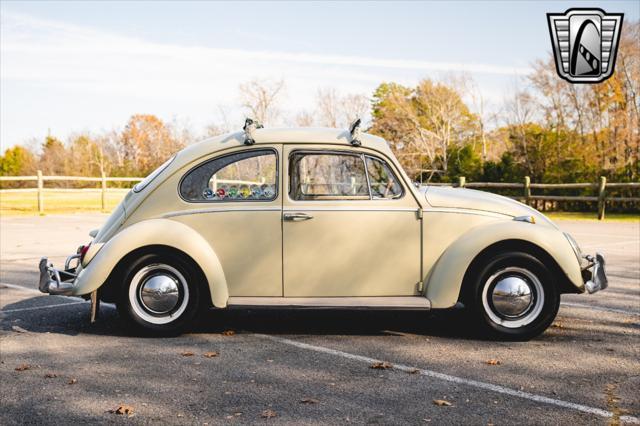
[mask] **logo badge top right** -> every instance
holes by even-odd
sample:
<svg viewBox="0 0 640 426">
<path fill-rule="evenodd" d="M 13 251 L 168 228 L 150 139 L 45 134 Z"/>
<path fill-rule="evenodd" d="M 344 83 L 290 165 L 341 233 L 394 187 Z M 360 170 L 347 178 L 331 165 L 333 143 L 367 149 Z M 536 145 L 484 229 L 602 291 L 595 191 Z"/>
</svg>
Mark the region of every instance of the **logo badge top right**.
<svg viewBox="0 0 640 426">
<path fill-rule="evenodd" d="M 623 18 L 623 14 L 609 14 L 600 9 L 591 9 L 576 8 L 567 10 L 564 14 L 554 13 L 547 14 L 549 28 L 557 71 L 560 77 L 572 83 L 598 83 L 606 80 L 613 74 Z"/>
</svg>

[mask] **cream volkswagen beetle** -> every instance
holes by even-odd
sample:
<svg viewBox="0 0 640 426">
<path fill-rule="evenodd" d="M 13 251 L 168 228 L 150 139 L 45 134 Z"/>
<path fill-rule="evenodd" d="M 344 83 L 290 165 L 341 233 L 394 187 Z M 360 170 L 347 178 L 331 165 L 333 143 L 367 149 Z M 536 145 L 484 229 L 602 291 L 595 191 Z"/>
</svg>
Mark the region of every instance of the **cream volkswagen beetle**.
<svg viewBox="0 0 640 426">
<path fill-rule="evenodd" d="M 183 149 L 133 188 L 100 229 L 91 233 L 93 240 L 68 259 L 64 269 L 56 269 L 44 257 L 40 263 L 40 291 L 51 294 L 81 296 L 92 299 L 92 321 L 100 300 L 116 303 L 121 315 L 141 330 L 155 334 L 174 334 L 184 330 L 201 308 L 242 306 L 323 307 L 431 310 L 464 305 L 488 334 L 498 338 L 527 339 L 542 333 L 556 317 L 562 293 L 593 293 L 607 286 L 603 257 L 583 255 L 575 241 L 538 211 L 508 198 L 474 190 L 413 185 L 383 138 L 361 133 L 357 124 L 348 131 L 333 129 L 263 129 L 248 121 L 244 131 L 209 139 Z"/>
</svg>

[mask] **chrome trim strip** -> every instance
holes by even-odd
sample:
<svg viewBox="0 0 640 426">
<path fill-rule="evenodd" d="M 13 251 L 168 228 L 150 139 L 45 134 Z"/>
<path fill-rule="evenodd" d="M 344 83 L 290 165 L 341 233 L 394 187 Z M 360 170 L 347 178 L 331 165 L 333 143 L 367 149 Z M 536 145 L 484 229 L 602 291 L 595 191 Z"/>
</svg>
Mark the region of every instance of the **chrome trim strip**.
<svg viewBox="0 0 640 426">
<path fill-rule="evenodd" d="M 396 208 L 382 207 L 378 208 L 374 207 L 341 207 L 337 206 L 317 207 L 313 207 L 309 208 L 302 206 L 294 207 L 287 207 L 283 208 L 283 212 L 298 211 L 355 211 L 359 212 L 366 211 L 393 212 L 397 211 L 400 212 L 411 212 L 415 213 L 420 209 L 416 208 Z"/>
<path fill-rule="evenodd" d="M 371 296 L 367 297 L 228 297 L 228 306 L 270 306 L 311 307 L 344 308 L 378 308 L 401 309 L 430 309 L 431 305 L 430 300 L 423 296 Z"/>
<path fill-rule="evenodd" d="M 480 210 L 459 208 L 452 207 L 450 208 L 433 208 L 429 207 L 423 209 L 423 213 L 445 213 L 466 214 L 487 216 L 492 217 L 504 219 L 505 218 L 513 218 L 513 216 L 508 214 L 499 213 Z"/>
<path fill-rule="evenodd" d="M 213 213 L 230 212 L 255 211 L 281 211 L 280 207 L 250 207 L 245 206 L 241 207 L 220 207 L 216 208 L 196 209 L 177 211 L 170 212 L 163 215 L 162 218 L 169 218 L 188 215 Z"/>
</svg>

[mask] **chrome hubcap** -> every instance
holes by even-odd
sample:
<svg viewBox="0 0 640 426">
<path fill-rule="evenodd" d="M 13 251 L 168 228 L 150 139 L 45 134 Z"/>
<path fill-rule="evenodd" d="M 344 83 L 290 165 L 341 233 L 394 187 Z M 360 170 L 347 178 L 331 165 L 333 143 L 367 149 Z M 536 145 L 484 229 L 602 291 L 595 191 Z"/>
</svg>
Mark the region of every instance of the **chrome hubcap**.
<svg viewBox="0 0 640 426">
<path fill-rule="evenodd" d="M 162 273 L 147 278 L 140 287 L 140 298 L 143 305 L 151 312 L 162 314 L 171 311 L 177 305 L 179 298 L 179 285 L 177 279 L 169 275 Z"/>
<path fill-rule="evenodd" d="M 531 323 L 541 314 L 544 304 L 544 289 L 539 279 L 533 272 L 521 267 L 508 267 L 498 271 L 487 279 L 483 288 L 482 299 L 483 307 L 488 317 L 494 322 L 508 328 L 519 328 Z"/>
<path fill-rule="evenodd" d="M 186 310 L 189 300 L 189 289 L 185 277 L 176 269 L 170 265 L 157 263 L 145 266 L 136 273 L 131 280 L 129 287 L 129 302 L 136 315 L 147 322 L 154 324 L 167 324 L 179 318 Z"/>
<path fill-rule="evenodd" d="M 533 299 L 532 291 L 528 282 L 520 276 L 513 275 L 500 278 L 495 285 L 492 292 L 492 298 L 493 306 L 498 313 L 506 317 L 513 318 L 520 316 L 528 310 L 532 303 Z"/>
</svg>

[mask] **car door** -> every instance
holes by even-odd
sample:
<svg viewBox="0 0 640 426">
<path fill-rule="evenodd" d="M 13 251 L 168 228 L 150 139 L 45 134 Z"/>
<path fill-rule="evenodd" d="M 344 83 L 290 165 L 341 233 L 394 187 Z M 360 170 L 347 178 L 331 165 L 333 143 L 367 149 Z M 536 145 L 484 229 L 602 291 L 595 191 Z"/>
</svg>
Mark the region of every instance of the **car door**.
<svg viewBox="0 0 640 426">
<path fill-rule="evenodd" d="M 420 278 L 421 250 L 421 220 L 418 214 L 418 204 L 390 162 L 365 148 L 344 150 L 329 150 L 322 146 L 308 146 L 285 145 L 283 150 L 287 187 L 283 205 L 283 277 L 285 297 L 382 296 L 401 296 L 416 295 Z"/>
<path fill-rule="evenodd" d="M 230 296 L 282 296 L 282 199 L 280 166 L 282 145 L 261 145 L 248 148 L 244 147 L 228 151 L 200 161 L 189 170 L 180 181 L 179 190 L 185 208 L 171 218 L 184 223 L 196 230 L 210 243 L 220 262 L 226 279 Z"/>
</svg>

